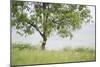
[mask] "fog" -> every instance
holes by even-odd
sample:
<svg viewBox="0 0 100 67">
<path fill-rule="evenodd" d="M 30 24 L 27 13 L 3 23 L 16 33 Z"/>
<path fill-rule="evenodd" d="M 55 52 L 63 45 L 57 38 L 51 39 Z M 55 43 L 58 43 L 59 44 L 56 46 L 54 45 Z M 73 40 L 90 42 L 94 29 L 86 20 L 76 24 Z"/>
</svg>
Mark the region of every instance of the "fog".
<svg viewBox="0 0 100 67">
<path fill-rule="evenodd" d="M 46 45 L 46 49 L 52 50 L 50 49 L 52 49 L 56 50 L 61 49 L 65 47 L 73 47 L 71 48 L 78 47 L 90 47 L 95 48 L 95 7 L 89 7 L 91 12 L 91 14 L 93 18 L 93 22 L 90 22 L 86 24 L 83 24 L 81 29 L 78 30 L 73 32 L 73 38 L 72 39 L 66 38 L 62 38 L 58 35 L 57 34 L 53 34 L 52 36 L 48 38 Z M 24 37 L 26 36 L 20 36 L 20 35 L 16 33 L 16 29 L 14 28 L 12 28 L 12 37 L 11 35 L 12 39 L 12 42 L 15 43 L 29 43 L 33 45 L 41 44 L 42 40 L 42 39 L 39 33 L 35 31 L 35 33 L 31 35 Z"/>
</svg>

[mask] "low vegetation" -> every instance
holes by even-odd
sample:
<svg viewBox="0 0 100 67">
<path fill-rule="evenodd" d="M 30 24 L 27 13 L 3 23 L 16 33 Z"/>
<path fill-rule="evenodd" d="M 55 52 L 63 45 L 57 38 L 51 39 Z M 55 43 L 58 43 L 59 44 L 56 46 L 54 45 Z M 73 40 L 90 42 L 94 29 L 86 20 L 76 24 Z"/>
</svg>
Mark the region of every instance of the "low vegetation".
<svg viewBox="0 0 100 67">
<path fill-rule="evenodd" d="M 69 62 L 73 62 L 88 61 L 93 61 L 97 60 L 95 58 L 95 50 L 90 48 L 81 48 L 71 49 L 65 48 L 61 51 L 62 50 L 56 51 L 41 50 L 36 48 L 37 47 L 31 46 L 28 44 L 13 44 L 12 46 L 13 46 L 11 51 L 12 53 L 11 52 L 12 56 L 11 60 L 12 64 L 13 65 L 19 65 L 34 64 L 41 64 L 54 63 L 58 63 L 67 62 L 65 63 Z"/>
</svg>

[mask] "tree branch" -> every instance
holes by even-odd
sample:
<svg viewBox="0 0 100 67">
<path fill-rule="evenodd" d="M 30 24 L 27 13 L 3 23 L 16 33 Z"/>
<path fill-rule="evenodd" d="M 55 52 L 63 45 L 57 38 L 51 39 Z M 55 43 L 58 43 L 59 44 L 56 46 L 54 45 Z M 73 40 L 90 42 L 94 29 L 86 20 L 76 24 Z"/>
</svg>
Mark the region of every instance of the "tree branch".
<svg viewBox="0 0 100 67">
<path fill-rule="evenodd" d="M 30 23 L 30 25 L 34 27 L 39 33 L 43 38 L 43 34 L 42 33 L 35 24 Z"/>
</svg>

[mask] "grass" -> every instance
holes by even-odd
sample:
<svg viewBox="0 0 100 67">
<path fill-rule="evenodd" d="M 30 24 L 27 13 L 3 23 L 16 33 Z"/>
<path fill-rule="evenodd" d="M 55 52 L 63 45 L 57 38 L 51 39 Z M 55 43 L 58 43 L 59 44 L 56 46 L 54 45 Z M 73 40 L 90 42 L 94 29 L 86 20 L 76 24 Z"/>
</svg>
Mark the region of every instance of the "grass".
<svg viewBox="0 0 100 67">
<path fill-rule="evenodd" d="M 88 48 L 83 48 L 69 49 L 65 49 L 61 51 L 49 51 L 45 50 L 45 51 L 38 49 L 37 49 L 34 47 L 28 45 L 28 47 L 26 43 L 26 45 L 23 44 L 19 44 L 21 45 L 14 45 L 12 48 L 12 57 L 11 62 L 12 60 L 12 65 L 19 65 L 34 64 L 40 64 L 55 63 L 69 62 L 73 62 L 86 61 L 92 61 L 96 60 L 95 57 L 95 50 Z M 22 46 L 24 45 L 24 47 Z"/>
</svg>

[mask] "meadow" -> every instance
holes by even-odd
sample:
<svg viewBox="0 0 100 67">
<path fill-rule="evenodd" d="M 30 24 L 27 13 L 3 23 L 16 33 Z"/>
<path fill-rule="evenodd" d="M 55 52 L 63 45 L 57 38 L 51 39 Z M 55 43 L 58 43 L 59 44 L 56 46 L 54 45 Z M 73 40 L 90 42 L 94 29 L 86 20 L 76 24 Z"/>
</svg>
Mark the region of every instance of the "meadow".
<svg viewBox="0 0 100 67">
<path fill-rule="evenodd" d="M 11 55 L 11 64 L 14 65 L 20 65 L 35 64 L 41 64 L 56 63 L 61 63 L 65 62 L 63 63 L 67 62 L 65 63 L 69 62 L 73 62 L 88 61 L 94 61 L 96 60 L 95 51 L 94 49 L 90 48 L 74 48 L 76 49 L 67 48 L 67 47 L 62 50 L 57 51 L 51 50 L 53 51 L 43 50 L 42 50 L 28 44 L 12 44 Z"/>
</svg>

